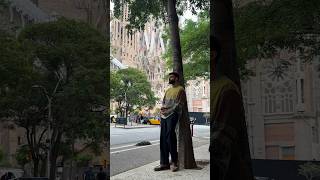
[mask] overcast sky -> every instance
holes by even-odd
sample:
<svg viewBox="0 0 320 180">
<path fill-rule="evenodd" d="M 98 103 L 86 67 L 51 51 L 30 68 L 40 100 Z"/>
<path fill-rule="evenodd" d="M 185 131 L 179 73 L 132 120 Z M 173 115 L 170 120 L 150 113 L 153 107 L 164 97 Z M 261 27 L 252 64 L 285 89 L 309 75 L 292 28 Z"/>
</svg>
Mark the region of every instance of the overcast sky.
<svg viewBox="0 0 320 180">
<path fill-rule="evenodd" d="M 192 16 L 192 12 L 188 10 L 188 11 L 185 12 L 182 18 L 179 19 L 183 22 L 185 19 L 192 19 L 193 21 L 197 21 L 197 16 L 193 15 Z M 111 10 L 113 11 L 114 4 L 111 2 L 110 7 Z"/>
</svg>

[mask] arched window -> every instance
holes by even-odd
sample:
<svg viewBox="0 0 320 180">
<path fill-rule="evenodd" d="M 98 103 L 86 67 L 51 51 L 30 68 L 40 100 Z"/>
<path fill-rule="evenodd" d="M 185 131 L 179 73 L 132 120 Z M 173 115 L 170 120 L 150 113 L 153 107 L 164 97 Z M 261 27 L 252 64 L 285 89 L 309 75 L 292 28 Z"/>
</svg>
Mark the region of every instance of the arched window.
<svg viewBox="0 0 320 180">
<path fill-rule="evenodd" d="M 262 93 L 263 97 L 262 98 L 264 109 L 266 114 L 281 113 L 289 113 L 294 112 L 294 108 L 295 88 L 295 66 L 290 64 L 287 68 L 285 68 L 280 71 L 284 71 L 283 74 L 277 72 L 279 63 L 277 61 L 281 60 L 265 60 L 263 67 L 262 77 L 261 81 L 262 85 Z"/>
</svg>

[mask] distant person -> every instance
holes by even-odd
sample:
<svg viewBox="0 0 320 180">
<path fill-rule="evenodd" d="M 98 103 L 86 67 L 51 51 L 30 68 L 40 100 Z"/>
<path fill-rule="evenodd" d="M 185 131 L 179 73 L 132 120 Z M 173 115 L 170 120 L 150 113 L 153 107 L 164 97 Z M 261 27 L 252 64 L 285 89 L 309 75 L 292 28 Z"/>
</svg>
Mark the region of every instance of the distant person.
<svg viewBox="0 0 320 180">
<path fill-rule="evenodd" d="M 186 98 L 184 87 L 180 85 L 179 78 L 179 74 L 175 72 L 169 73 L 169 83 L 173 86 L 167 90 L 163 99 L 161 110 L 160 136 L 160 165 L 154 168 L 155 171 L 159 171 L 163 170 L 170 169 L 169 156 L 169 152 L 171 156 L 172 166 L 171 170 L 174 172 L 179 170 L 178 164 L 177 139 L 175 130 L 178 122 L 179 117 L 181 117 L 181 112 L 182 106 L 185 106 Z"/>
<path fill-rule="evenodd" d="M 106 180 L 107 178 L 107 176 L 105 172 L 104 172 L 102 167 L 100 167 L 99 171 L 96 177 L 97 180 Z"/>
<path fill-rule="evenodd" d="M 214 78 L 213 85 L 211 90 L 212 106 L 211 112 L 213 117 L 210 123 L 210 145 L 209 149 L 210 153 L 210 167 L 211 173 L 210 175 L 211 179 L 220 180 L 252 180 L 254 179 L 252 170 L 250 152 L 245 117 L 245 113 L 242 105 L 241 94 L 237 85 L 225 75 L 221 69 L 221 61 L 220 57 L 221 51 L 221 47 L 219 42 L 215 37 L 210 37 L 211 51 L 211 56 L 216 74 Z"/>
<path fill-rule="evenodd" d="M 95 180 L 94 172 L 93 171 L 93 167 L 90 167 L 85 171 L 84 176 L 84 180 Z"/>
</svg>

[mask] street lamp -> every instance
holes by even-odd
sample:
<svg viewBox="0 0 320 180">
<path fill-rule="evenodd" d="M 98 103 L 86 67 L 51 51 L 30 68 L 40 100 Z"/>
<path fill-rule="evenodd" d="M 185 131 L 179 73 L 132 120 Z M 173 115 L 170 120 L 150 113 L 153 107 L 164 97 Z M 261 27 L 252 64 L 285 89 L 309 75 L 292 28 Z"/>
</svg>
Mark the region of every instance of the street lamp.
<svg viewBox="0 0 320 180">
<path fill-rule="evenodd" d="M 50 136 L 51 132 L 51 125 L 50 127 L 51 119 L 51 107 L 52 97 L 49 96 L 48 92 L 44 86 L 38 85 L 33 85 L 32 88 L 38 88 L 42 90 L 46 97 L 48 101 L 48 127 L 47 140 L 49 141 L 47 156 L 47 175 L 49 179 L 50 169 L 50 158 L 51 144 L 51 140 Z"/>
<path fill-rule="evenodd" d="M 127 92 L 129 88 L 130 86 L 131 88 L 131 81 L 129 80 L 125 80 L 124 83 L 126 88 L 125 91 L 125 116 L 127 120 L 128 103 L 127 102 Z M 121 81 L 123 82 L 122 79 Z"/>
</svg>

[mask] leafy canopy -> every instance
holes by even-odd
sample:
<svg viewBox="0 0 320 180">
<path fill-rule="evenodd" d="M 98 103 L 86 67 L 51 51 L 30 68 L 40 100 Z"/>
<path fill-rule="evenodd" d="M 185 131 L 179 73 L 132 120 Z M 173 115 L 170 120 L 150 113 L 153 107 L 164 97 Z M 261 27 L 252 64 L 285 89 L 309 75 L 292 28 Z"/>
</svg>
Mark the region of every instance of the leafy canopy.
<svg viewBox="0 0 320 180">
<path fill-rule="evenodd" d="M 153 91 L 151 89 L 151 85 L 148 81 L 146 75 L 142 72 L 136 69 L 132 68 L 128 68 L 126 69 L 122 69 L 111 73 L 111 87 L 110 91 L 111 95 L 111 99 L 117 101 L 120 108 L 122 112 L 125 108 L 125 103 L 129 104 L 128 105 L 131 111 L 134 106 L 139 107 L 153 107 L 157 99 L 154 95 Z"/>
<path fill-rule="evenodd" d="M 198 77 L 209 78 L 210 66 L 210 56 L 209 52 L 210 48 L 209 43 L 209 34 L 210 30 L 208 13 L 202 11 L 198 16 L 198 21 L 186 20 L 184 27 L 180 31 L 181 45 L 184 63 L 183 65 L 184 71 L 185 81 L 196 79 Z M 166 60 L 168 67 L 172 68 L 172 49 L 167 47 L 165 55 L 163 55 Z M 170 37 L 167 29 L 163 37 L 165 41 L 170 41 Z"/>
<path fill-rule="evenodd" d="M 128 5 L 129 13 L 128 18 L 129 23 L 126 27 L 131 30 L 135 29 L 137 30 L 144 29 L 145 24 L 154 19 L 157 23 L 162 22 L 165 24 L 168 23 L 167 10 L 167 0 L 113 0 L 114 4 L 114 14 L 116 18 L 120 18 L 123 13 L 124 9 L 124 5 Z M 182 15 L 187 9 L 191 10 L 195 15 L 197 10 L 204 10 L 204 9 L 208 10 L 210 1 L 208 0 L 177 0 L 176 3 L 177 11 L 178 15 Z"/>
<path fill-rule="evenodd" d="M 254 58 L 267 58 L 271 57 L 276 53 L 278 49 L 283 49 L 298 50 L 303 59 L 307 60 L 311 60 L 315 55 L 319 55 L 320 49 L 319 37 L 320 33 L 320 1 L 316 0 L 311 0 L 307 1 L 301 0 L 274 0 L 267 3 L 262 1 L 253 2 L 246 5 L 235 10 L 235 19 L 237 51 L 239 59 L 242 62 Z"/>
<path fill-rule="evenodd" d="M 59 153 L 59 147 L 63 141 L 68 141 L 68 139 L 82 139 L 84 144 L 95 148 L 98 145 L 102 145 L 107 130 L 105 124 L 106 116 L 102 111 L 106 109 L 108 100 L 108 94 L 107 94 L 109 70 L 108 63 L 105 58 L 108 57 L 108 41 L 97 31 L 86 24 L 62 18 L 57 21 L 30 25 L 23 29 L 17 40 L 13 37 L 0 34 L 0 71 L 0 99 L 1 117 L 10 117 L 18 126 L 23 127 L 27 130 L 31 128 L 44 131 L 48 123 L 48 98 L 52 99 L 52 120 L 50 123 L 53 131 L 51 138 L 53 144 L 53 148 Z M 40 143 L 44 141 L 44 139 L 39 139 Z M 39 148 L 30 146 L 28 148 Z"/>
</svg>

